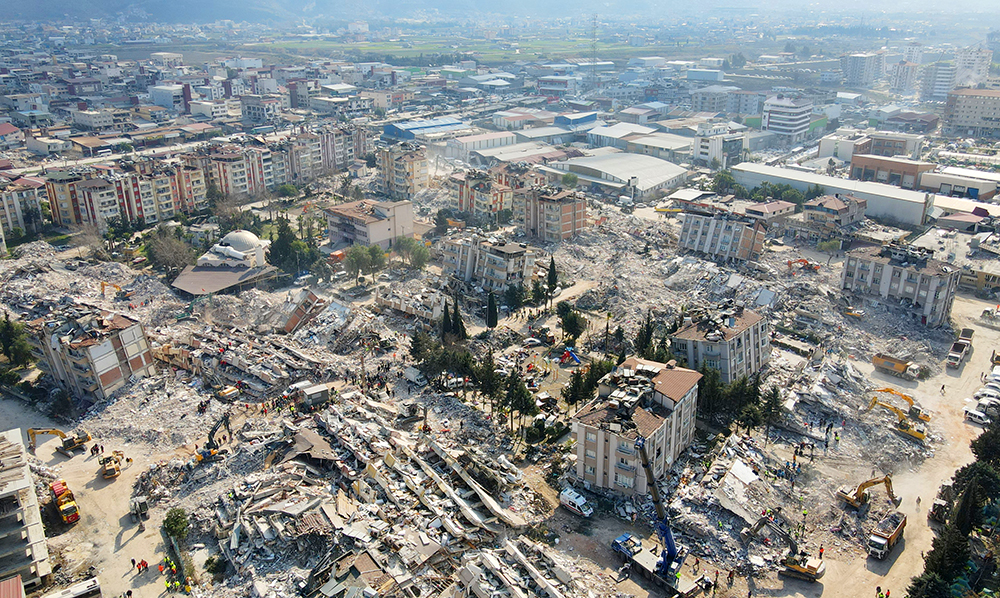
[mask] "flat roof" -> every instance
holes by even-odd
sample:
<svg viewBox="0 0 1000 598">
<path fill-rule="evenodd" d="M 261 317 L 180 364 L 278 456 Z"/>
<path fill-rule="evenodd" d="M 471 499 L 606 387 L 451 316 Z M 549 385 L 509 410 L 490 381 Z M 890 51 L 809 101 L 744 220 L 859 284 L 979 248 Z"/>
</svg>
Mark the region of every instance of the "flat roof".
<svg viewBox="0 0 1000 598">
<path fill-rule="evenodd" d="M 201 266 L 187 266 L 173 282 L 171 286 L 187 293 L 198 296 L 219 292 L 233 287 L 253 284 L 271 277 L 278 269 L 272 265 L 261 268 L 236 268 Z"/>
<path fill-rule="evenodd" d="M 621 182 L 628 183 L 631 177 L 639 177 L 638 189 L 643 190 L 651 188 L 673 179 L 686 173 L 686 169 L 670 162 L 651 156 L 623 152 L 610 154 L 576 158 L 553 164 L 553 166 L 566 165 L 566 169 L 558 168 L 559 170 L 570 171 L 570 167 L 574 166 L 597 171 L 614 178 Z"/>
<path fill-rule="evenodd" d="M 925 192 L 911 191 L 885 184 L 845 179 L 813 173 L 755 163 L 744 162 L 732 167 L 733 171 L 759 175 L 765 177 L 785 178 L 792 179 L 811 185 L 817 185 L 827 188 L 834 187 L 845 190 L 852 194 L 857 193 L 863 193 L 882 196 L 908 202 L 923 204 L 925 200 Z"/>
</svg>

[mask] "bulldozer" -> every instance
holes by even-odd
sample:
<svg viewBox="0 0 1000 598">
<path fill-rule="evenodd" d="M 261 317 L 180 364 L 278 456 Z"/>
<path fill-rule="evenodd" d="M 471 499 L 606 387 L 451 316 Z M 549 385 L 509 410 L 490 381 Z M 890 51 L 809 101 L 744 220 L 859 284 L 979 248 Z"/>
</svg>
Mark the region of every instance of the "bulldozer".
<svg viewBox="0 0 1000 598">
<path fill-rule="evenodd" d="M 29 441 L 28 447 L 30 451 L 34 451 L 36 447 L 36 435 L 49 434 L 57 436 L 62 439 L 62 447 L 56 447 L 57 451 L 69 458 L 74 456 L 74 451 L 78 449 L 85 450 L 85 443 L 91 441 L 92 437 L 87 431 L 83 430 L 78 431 L 73 437 L 58 429 L 36 429 L 32 428 L 27 430 Z"/>
<path fill-rule="evenodd" d="M 909 404 L 908 416 L 912 419 L 928 422 L 931 420 L 930 414 L 923 410 L 920 406 L 916 404 L 912 396 L 911 396 L 888 387 L 876 389 L 874 392 L 879 393 L 883 392 L 897 396 Z"/>
<path fill-rule="evenodd" d="M 868 489 L 879 484 L 884 484 L 889 498 L 893 505 L 898 507 L 901 503 L 902 499 L 896 496 L 893 491 L 891 476 L 887 475 L 880 478 L 872 478 L 863 482 L 856 487 L 843 487 L 837 490 L 837 497 L 855 509 L 859 509 L 870 501 L 870 493 Z"/>
<path fill-rule="evenodd" d="M 111 455 L 99 457 L 99 463 L 102 467 L 101 473 L 104 479 L 114 479 L 121 475 L 121 464 L 124 459 L 124 455 L 122 451 L 113 451 Z"/>
<path fill-rule="evenodd" d="M 783 567 L 778 574 L 814 582 L 822 578 L 825 573 L 825 564 L 823 560 L 816 558 L 810 558 L 807 553 L 799 551 L 797 544 L 793 538 L 769 517 L 765 515 L 758 519 L 754 525 L 741 531 L 741 538 L 747 542 L 755 538 L 758 532 L 766 526 L 771 529 L 773 533 L 786 543 L 789 549 L 782 562 Z"/>
<path fill-rule="evenodd" d="M 906 414 L 900 409 L 890 404 L 879 401 L 877 398 L 873 398 L 867 410 L 870 410 L 877 405 L 882 407 L 892 412 L 897 416 L 898 420 L 894 429 L 903 434 L 911 437 L 917 440 L 924 441 L 926 437 L 926 428 L 922 425 L 913 423 L 909 421 Z"/>
</svg>

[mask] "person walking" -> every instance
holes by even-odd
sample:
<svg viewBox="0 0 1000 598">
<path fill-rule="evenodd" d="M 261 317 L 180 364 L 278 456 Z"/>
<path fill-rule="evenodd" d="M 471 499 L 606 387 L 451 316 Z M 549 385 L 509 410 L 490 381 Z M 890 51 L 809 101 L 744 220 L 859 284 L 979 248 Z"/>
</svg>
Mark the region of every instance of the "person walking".
<svg viewBox="0 0 1000 598">
<path fill-rule="evenodd" d="M 821 544 L 821 546 L 819 549 L 819 557 L 821 561 L 823 558 L 824 552 L 825 550 L 823 546 Z"/>
<path fill-rule="evenodd" d="M 130 560 L 132 561 L 131 562 L 132 568 L 136 568 L 136 560 L 134 558 Z"/>
</svg>

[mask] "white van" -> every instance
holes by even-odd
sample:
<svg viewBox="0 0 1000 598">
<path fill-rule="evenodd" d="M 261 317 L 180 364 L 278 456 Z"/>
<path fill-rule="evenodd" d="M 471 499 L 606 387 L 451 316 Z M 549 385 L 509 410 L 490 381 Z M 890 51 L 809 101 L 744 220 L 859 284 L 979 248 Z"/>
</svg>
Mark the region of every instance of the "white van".
<svg viewBox="0 0 1000 598">
<path fill-rule="evenodd" d="M 964 411 L 965 418 L 970 421 L 983 425 L 988 425 L 991 423 L 991 419 L 985 414 L 979 411 L 969 408 L 965 408 Z"/>
</svg>

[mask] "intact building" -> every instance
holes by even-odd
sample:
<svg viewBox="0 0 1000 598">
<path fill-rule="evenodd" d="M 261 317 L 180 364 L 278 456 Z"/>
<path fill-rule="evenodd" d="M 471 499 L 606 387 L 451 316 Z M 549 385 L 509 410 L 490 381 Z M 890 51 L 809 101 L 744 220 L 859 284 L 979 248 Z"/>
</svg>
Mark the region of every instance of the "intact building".
<svg viewBox="0 0 1000 598">
<path fill-rule="evenodd" d="M 424 148 L 408 144 L 395 144 L 377 150 L 376 155 L 378 170 L 378 182 L 380 191 L 391 198 L 406 200 L 412 200 L 418 192 L 426 188 L 428 184 L 428 172 L 426 154 Z"/>
<path fill-rule="evenodd" d="M 755 375 L 769 362 L 771 350 L 770 341 L 771 327 L 768 320 L 756 312 L 738 307 L 713 314 L 693 314 L 691 322 L 683 326 L 670 336 L 671 350 L 674 354 L 685 359 L 689 366 L 696 369 L 706 367 L 720 370 L 722 383 L 729 383 L 742 377 Z"/>
<path fill-rule="evenodd" d="M 520 284 L 525 285 L 531 281 L 535 263 L 535 251 L 524 244 L 505 242 L 492 242 L 473 235 L 469 237 L 444 239 L 441 248 L 442 269 L 444 273 L 449 273 L 466 282 L 476 282 L 488 290 L 502 292 L 510 285 Z"/>
<path fill-rule="evenodd" d="M 637 438 L 643 437 L 653 476 L 659 479 L 693 441 L 698 399 L 698 383 L 702 376 L 697 371 L 633 357 L 628 359 L 600 380 L 598 396 L 571 417 L 571 427 L 577 455 L 575 477 L 590 487 L 602 488 L 626 495 L 645 496 L 652 481 L 647 478 L 640 457 L 635 448 Z"/>
<path fill-rule="evenodd" d="M 33 352 L 39 360 L 39 368 L 49 374 L 62 387 L 75 396 L 96 400 L 108 398 L 112 393 L 126 385 L 131 377 L 142 377 L 156 374 L 149 344 L 141 324 L 128 316 L 81 304 L 66 306 L 51 306 L 55 311 L 26 323 Z"/>
<path fill-rule="evenodd" d="M 896 92 L 903 93 L 907 93 L 914 90 L 916 86 L 918 73 L 920 68 L 919 64 L 917 64 L 903 60 L 892 65 L 890 75 L 890 89 Z"/>
<path fill-rule="evenodd" d="M 523 194 L 523 204 L 519 203 L 515 211 L 515 218 L 520 218 L 522 222 L 522 230 L 528 235 L 538 237 L 547 242 L 559 242 L 574 237 L 588 225 L 587 214 L 587 201 L 585 195 L 581 192 L 544 187 L 534 188 Z"/>
<path fill-rule="evenodd" d="M 276 276 L 277 269 L 267 263 L 267 251 L 271 242 L 259 239 L 255 234 L 245 230 L 236 230 L 227 234 L 204 254 L 199 257 L 195 266 L 187 266 L 174 281 L 171 286 L 190 295 L 199 296 L 235 289 L 237 290 L 257 285 Z"/>
<path fill-rule="evenodd" d="M 841 288 L 866 297 L 880 297 L 895 306 L 902 305 L 912 319 L 928 326 L 936 327 L 948 324 L 952 307 L 960 276 L 959 268 L 931 258 L 933 250 L 911 246 L 889 245 L 884 247 L 865 247 L 848 252 L 842 276 Z"/>
<path fill-rule="evenodd" d="M 962 88 L 948 94 L 944 112 L 942 132 L 945 136 L 1000 137 L 1000 90 Z"/>
<path fill-rule="evenodd" d="M 850 178 L 854 180 L 870 181 L 889 184 L 906 189 L 917 189 L 922 173 L 932 171 L 936 168 L 936 164 L 902 158 L 859 154 L 855 153 L 852 157 L 851 162 Z"/>
<path fill-rule="evenodd" d="M 956 69 L 954 64 L 945 62 L 936 62 L 923 67 L 922 71 L 921 92 L 921 99 L 927 101 L 943 101 L 947 99 L 949 92 L 953 89 L 956 73 Z"/>
<path fill-rule="evenodd" d="M 861 53 L 843 56 L 840 60 L 845 85 L 853 87 L 869 87 L 877 80 L 881 78 L 884 72 L 885 62 L 884 54 L 878 53 Z"/>
<path fill-rule="evenodd" d="M 809 130 L 812 116 L 813 104 L 810 100 L 787 98 L 779 95 L 768 99 L 764 104 L 761 125 L 761 130 L 773 132 L 790 142 L 798 142 L 805 138 Z"/>
<path fill-rule="evenodd" d="M 0 507 L 0 581 L 19 575 L 17 591 L 23 597 L 23 589 L 34 590 L 51 581 L 52 571 L 42 519 L 27 456 L 20 429 L 12 429 L 0 433 Z"/>
<path fill-rule="evenodd" d="M 367 245 L 378 245 L 384 250 L 390 249 L 397 238 L 413 236 L 413 214 L 412 203 L 408 201 L 382 202 L 367 199 L 338 205 L 325 209 L 331 244 L 336 245 L 343 243 Z"/>
</svg>

